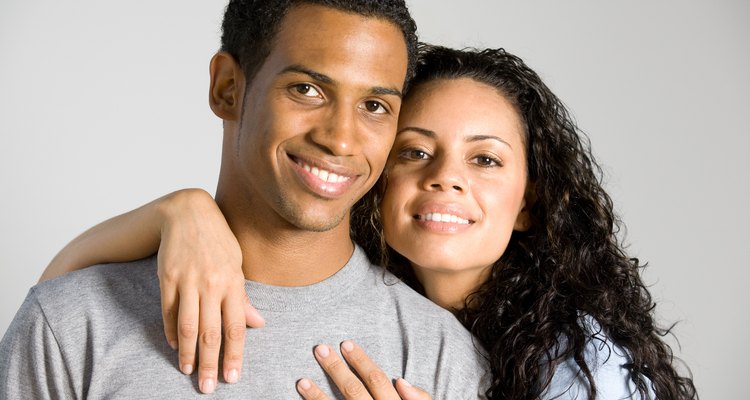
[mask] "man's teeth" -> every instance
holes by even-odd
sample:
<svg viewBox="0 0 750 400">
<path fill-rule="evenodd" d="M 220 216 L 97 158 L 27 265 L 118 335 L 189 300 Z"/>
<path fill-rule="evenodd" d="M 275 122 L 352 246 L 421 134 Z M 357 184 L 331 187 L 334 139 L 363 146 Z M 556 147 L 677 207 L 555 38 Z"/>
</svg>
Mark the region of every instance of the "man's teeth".
<svg viewBox="0 0 750 400">
<path fill-rule="evenodd" d="M 445 213 L 427 213 L 429 214 L 420 215 L 419 218 L 424 220 L 431 221 L 448 223 L 469 224 L 469 220 L 453 215 Z"/>
<path fill-rule="evenodd" d="M 349 180 L 349 177 L 341 176 L 329 171 L 320 169 L 316 167 L 312 167 L 306 164 L 303 164 L 303 169 L 310 173 L 314 175 L 323 181 L 330 183 L 341 183 Z"/>
</svg>

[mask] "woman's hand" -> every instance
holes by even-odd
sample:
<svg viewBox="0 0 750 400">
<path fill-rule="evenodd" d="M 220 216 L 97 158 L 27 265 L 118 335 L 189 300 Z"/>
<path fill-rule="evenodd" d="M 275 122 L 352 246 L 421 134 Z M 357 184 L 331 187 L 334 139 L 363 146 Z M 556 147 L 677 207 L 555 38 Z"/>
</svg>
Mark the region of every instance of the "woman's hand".
<svg viewBox="0 0 750 400">
<path fill-rule="evenodd" d="M 198 381 L 201 392 L 210 393 L 214 391 L 218 382 L 218 362 L 221 345 L 224 341 L 223 376 L 227 383 L 237 382 L 241 371 L 246 326 L 259 327 L 264 326 L 264 320 L 250 304 L 245 291 L 245 281 L 242 269 L 242 252 L 223 215 L 211 196 L 204 191 L 191 189 L 176 192 L 162 203 L 161 214 L 164 218 L 161 231 L 161 242 L 158 254 L 158 273 L 160 281 L 164 330 L 168 342 L 173 349 L 179 349 L 179 369 L 186 374 L 191 374 L 195 369 L 196 342 L 198 349 Z"/>
<path fill-rule="evenodd" d="M 347 362 L 342 361 L 334 350 L 326 345 L 317 345 L 314 351 L 316 359 L 336 385 L 346 399 L 356 400 L 363 399 L 379 400 L 384 399 L 426 400 L 432 397 L 422 390 L 411 385 L 405 380 L 400 378 L 393 384 L 388 376 L 370 359 L 362 349 L 352 341 L 348 340 L 341 343 L 341 352 Z M 305 378 L 297 382 L 297 390 L 306 400 L 323 400 L 329 398 L 310 380 Z M 357 375 L 348 367 L 350 366 L 356 371 Z"/>
</svg>

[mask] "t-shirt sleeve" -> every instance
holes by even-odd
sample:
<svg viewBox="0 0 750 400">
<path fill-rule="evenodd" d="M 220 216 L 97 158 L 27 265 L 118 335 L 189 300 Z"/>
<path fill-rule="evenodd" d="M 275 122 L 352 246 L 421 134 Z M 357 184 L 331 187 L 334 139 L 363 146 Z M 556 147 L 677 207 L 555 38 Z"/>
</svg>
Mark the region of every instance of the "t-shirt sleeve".
<svg viewBox="0 0 750 400">
<path fill-rule="evenodd" d="M 0 379 L 0 399 L 66 399 L 79 398 L 74 391 L 62 352 L 45 315 L 34 288 L 32 287 L 0 343 Z"/>
</svg>

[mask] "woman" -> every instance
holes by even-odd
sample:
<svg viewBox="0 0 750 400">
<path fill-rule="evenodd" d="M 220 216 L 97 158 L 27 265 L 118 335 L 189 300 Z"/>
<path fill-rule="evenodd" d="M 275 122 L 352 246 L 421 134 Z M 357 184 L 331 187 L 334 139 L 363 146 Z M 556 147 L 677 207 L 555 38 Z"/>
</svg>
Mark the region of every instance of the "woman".
<svg viewBox="0 0 750 400">
<path fill-rule="evenodd" d="M 501 50 L 463 51 L 424 45 L 416 77 L 402 107 L 398 133 L 380 185 L 359 202 L 352 214 L 353 235 L 372 257 L 436 303 L 453 311 L 487 350 L 493 381 L 488 396 L 499 399 L 570 398 L 644 398 L 685 399 L 697 397 L 691 378 L 681 377 L 673 366 L 671 348 L 660 339 L 668 332 L 655 326 L 652 314 L 655 305 L 640 278 L 638 261 L 627 256 L 617 238 L 619 222 L 614 213 L 612 202 L 601 186 L 598 169 L 587 144 L 560 101 L 520 59 Z M 144 256 L 158 248 L 155 238 L 117 245 L 129 247 L 107 255 L 96 254 L 97 239 L 85 234 L 70 244 L 49 267 L 51 272 L 82 267 L 92 263 Z M 190 206 L 176 206 L 179 216 L 163 218 L 166 231 L 175 226 L 206 226 L 213 236 L 199 244 L 207 249 L 237 246 L 219 218 L 195 221 Z M 182 251 L 163 250 L 158 257 L 173 278 L 161 286 L 172 291 L 197 274 L 169 258 Z M 149 215 L 162 206 L 158 201 L 122 218 L 97 229 L 107 232 L 142 232 L 137 215 Z M 166 235 L 162 249 L 186 248 L 185 243 Z M 203 267 L 236 270 L 241 263 L 231 260 Z M 306 398 L 312 398 L 311 389 L 299 388 Z M 151 229 L 158 234 L 162 220 L 157 220 Z"/>
</svg>

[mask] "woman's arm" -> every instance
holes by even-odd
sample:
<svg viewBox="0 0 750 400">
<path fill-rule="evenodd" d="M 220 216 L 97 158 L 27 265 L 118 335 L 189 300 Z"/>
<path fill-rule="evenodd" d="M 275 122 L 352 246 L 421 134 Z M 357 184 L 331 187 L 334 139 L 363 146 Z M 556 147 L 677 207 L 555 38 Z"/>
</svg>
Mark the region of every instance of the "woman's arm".
<svg viewBox="0 0 750 400">
<path fill-rule="evenodd" d="M 181 191 L 166 195 L 134 210 L 107 220 L 89 229 L 67 244 L 51 261 L 38 281 L 41 282 L 55 278 L 66 273 L 93 265 L 103 263 L 131 261 L 149 256 L 156 253 L 160 245 L 162 225 L 167 218 L 167 214 L 170 208 L 169 204 L 175 203 L 178 198 L 183 195 Z"/>
<path fill-rule="evenodd" d="M 197 189 L 186 189 L 169 194 L 134 210 L 101 223 L 78 236 L 56 255 L 41 277 L 40 281 L 51 279 L 65 273 L 99 263 L 130 261 L 151 255 L 158 251 L 158 273 L 160 284 L 165 335 L 171 347 L 179 350 L 179 366 L 182 373 L 191 374 L 195 369 L 196 343 L 200 337 L 198 374 L 199 386 L 202 392 L 213 392 L 218 381 L 218 361 L 222 338 L 224 343 L 223 373 L 225 381 L 232 383 L 239 379 L 242 360 L 246 325 L 254 327 L 263 326 L 264 320 L 249 303 L 245 290 L 241 250 L 223 215 L 213 199 L 207 192 Z"/>
</svg>

